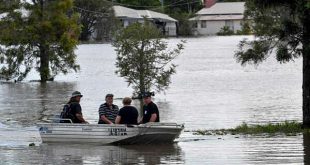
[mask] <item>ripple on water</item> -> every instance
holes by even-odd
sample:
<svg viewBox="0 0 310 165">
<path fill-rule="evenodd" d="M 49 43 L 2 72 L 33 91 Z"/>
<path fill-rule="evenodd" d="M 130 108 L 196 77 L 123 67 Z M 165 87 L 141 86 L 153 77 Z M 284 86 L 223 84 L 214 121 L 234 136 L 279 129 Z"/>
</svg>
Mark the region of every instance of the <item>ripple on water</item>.
<svg viewBox="0 0 310 165">
<path fill-rule="evenodd" d="M 0 147 L 9 148 L 17 148 L 27 146 L 29 146 L 30 143 L 34 143 L 37 145 L 39 145 L 41 143 L 41 139 L 37 128 L 33 126 L 34 127 L 23 127 L 15 125 L 13 128 L 13 126 L 0 123 Z"/>
</svg>

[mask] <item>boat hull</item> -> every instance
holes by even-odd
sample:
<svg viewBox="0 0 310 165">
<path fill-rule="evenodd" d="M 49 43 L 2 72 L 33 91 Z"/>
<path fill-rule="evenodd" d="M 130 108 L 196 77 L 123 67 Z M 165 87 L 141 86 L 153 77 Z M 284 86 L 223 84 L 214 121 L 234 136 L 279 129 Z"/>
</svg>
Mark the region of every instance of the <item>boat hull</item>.
<svg viewBox="0 0 310 165">
<path fill-rule="evenodd" d="M 175 139 L 179 136 L 184 127 L 183 125 L 179 125 L 174 123 L 151 123 L 138 125 L 134 125 L 128 126 L 124 125 L 88 124 L 82 124 L 60 123 L 41 123 L 37 124 L 43 144 L 44 143 L 86 143 L 109 144 L 144 144 L 173 143 Z"/>
</svg>

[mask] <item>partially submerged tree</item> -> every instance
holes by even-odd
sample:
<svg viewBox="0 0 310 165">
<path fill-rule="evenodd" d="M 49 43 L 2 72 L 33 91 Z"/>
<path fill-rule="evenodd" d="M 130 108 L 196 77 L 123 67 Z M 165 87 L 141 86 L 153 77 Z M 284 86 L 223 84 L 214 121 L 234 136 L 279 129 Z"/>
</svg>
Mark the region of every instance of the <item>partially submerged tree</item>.
<svg viewBox="0 0 310 165">
<path fill-rule="evenodd" d="M 168 49 L 168 43 L 161 38 L 162 36 L 161 32 L 153 25 L 145 19 L 144 23 L 134 23 L 123 29 L 117 34 L 113 45 L 116 49 L 117 55 L 117 60 L 116 65 L 117 69 L 116 73 L 125 78 L 129 86 L 132 86 L 134 90 L 134 94 L 138 94 L 146 92 L 152 90 L 163 91 L 167 88 L 171 81 L 171 75 L 175 73 L 176 66 L 170 62 L 177 57 L 181 52 L 183 48 L 184 40 L 182 43 L 178 43 L 176 48 L 172 49 L 173 50 Z"/>
<path fill-rule="evenodd" d="M 0 68 L 0 78 L 8 80 L 12 79 L 21 80 L 30 72 L 32 68 L 36 68 L 40 75 L 40 80 L 44 82 L 54 77 L 60 72 L 65 74 L 71 69 L 76 71 L 80 68 L 75 62 L 76 55 L 74 53 L 74 49 L 78 43 L 78 39 L 80 28 L 77 23 L 78 19 L 77 15 L 73 14 L 71 9 L 73 4 L 72 0 L 33 0 L 31 1 L 14 3 L 12 6 L 9 2 L 6 5 L 6 10 L 1 10 L 1 14 L 5 15 L 0 21 Z"/>
<path fill-rule="evenodd" d="M 310 127 L 310 23 L 310 2 L 305 0 L 284 0 L 280 1 L 276 0 L 246 0 L 246 8 L 247 6 L 246 14 L 248 17 L 253 18 L 255 23 L 253 29 L 253 33 L 257 36 L 254 41 L 249 41 L 245 40 L 240 43 L 239 51 L 235 54 L 237 61 L 243 64 L 249 63 L 258 64 L 262 62 L 270 55 L 272 51 L 275 51 L 276 59 L 281 63 L 288 62 L 300 57 L 303 57 L 303 104 L 302 108 L 303 112 L 303 125 L 306 127 Z"/>
<path fill-rule="evenodd" d="M 96 32 L 95 37 L 95 39 L 99 40 L 102 39 L 107 36 L 109 37 L 113 30 L 116 24 L 116 22 L 114 18 L 114 13 L 111 2 L 100 0 L 74 0 L 75 9 L 79 14 L 80 12 L 80 19 L 79 19 L 82 26 L 82 29 L 81 34 L 79 39 L 82 41 L 88 41 L 92 35 Z"/>
</svg>

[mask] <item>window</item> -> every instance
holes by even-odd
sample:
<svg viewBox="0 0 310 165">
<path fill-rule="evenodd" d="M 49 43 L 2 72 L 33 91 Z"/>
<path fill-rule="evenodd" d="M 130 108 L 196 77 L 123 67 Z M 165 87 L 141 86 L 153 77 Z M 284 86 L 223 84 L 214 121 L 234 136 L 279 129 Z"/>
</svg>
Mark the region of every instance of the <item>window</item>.
<svg viewBox="0 0 310 165">
<path fill-rule="evenodd" d="M 206 28 L 207 27 L 207 23 L 206 20 L 202 20 L 201 23 L 201 28 Z"/>
<path fill-rule="evenodd" d="M 225 26 L 229 27 L 230 30 L 234 31 L 234 24 L 232 20 L 226 20 L 225 22 Z"/>
</svg>

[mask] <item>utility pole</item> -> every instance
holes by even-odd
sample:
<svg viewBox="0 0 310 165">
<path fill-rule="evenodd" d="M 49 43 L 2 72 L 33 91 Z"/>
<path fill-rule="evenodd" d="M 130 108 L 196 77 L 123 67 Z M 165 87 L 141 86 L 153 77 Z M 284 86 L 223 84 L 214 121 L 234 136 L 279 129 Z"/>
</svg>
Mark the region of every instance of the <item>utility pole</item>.
<svg viewBox="0 0 310 165">
<path fill-rule="evenodd" d="M 187 0 L 188 5 L 187 3 L 188 9 L 188 13 L 192 12 L 190 11 L 190 9 L 191 11 L 190 6 L 189 0 Z"/>
<path fill-rule="evenodd" d="M 162 11 L 163 13 L 164 11 L 164 0 L 160 0 Z"/>
</svg>

